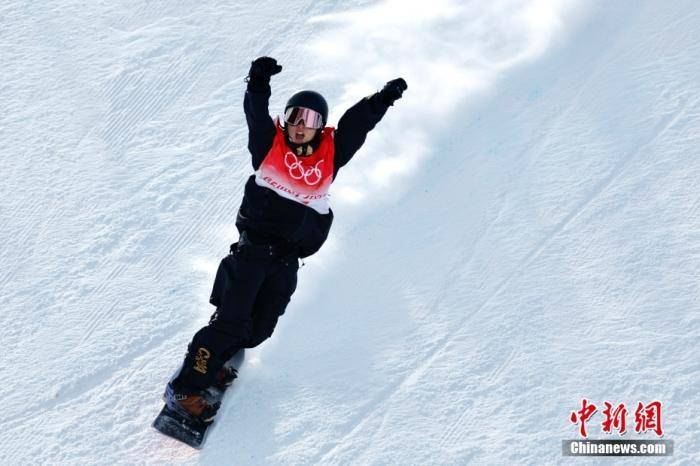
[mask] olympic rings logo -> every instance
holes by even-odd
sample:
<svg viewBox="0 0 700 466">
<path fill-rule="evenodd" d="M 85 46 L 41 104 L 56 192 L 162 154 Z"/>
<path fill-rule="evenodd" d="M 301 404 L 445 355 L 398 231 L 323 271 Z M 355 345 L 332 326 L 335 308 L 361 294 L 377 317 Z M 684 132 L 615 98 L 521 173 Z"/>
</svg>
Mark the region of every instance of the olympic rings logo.
<svg viewBox="0 0 700 466">
<path fill-rule="evenodd" d="M 325 161 L 323 159 L 318 162 L 312 167 L 305 169 L 303 165 L 296 156 L 296 155 L 291 152 L 286 152 L 284 156 L 285 165 L 288 168 L 289 174 L 293 179 L 298 180 L 303 179 L 306 184 L 312 186 L 319 183 L 322 178 L 322 173 L 318 166 Z"/>
</svg>

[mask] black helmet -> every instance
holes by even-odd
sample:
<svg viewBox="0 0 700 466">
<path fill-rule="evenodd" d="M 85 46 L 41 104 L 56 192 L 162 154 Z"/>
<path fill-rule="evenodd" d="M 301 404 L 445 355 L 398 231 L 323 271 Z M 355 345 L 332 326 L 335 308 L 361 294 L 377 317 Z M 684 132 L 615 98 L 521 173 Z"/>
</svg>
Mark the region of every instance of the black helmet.
<svg viewBox="0 0 700 466">
<path fill-rule="evenodd" d="M 322 95 L 317 92 L 309 90 L 304 90 L 296 93 L 290 97 L 285 107 L 285 111 L 291 107 L 302 107 L 310 109 L 322 114 L 324 126 L 328 120 L 328 106 L 326 101 Z"/>
</svg>

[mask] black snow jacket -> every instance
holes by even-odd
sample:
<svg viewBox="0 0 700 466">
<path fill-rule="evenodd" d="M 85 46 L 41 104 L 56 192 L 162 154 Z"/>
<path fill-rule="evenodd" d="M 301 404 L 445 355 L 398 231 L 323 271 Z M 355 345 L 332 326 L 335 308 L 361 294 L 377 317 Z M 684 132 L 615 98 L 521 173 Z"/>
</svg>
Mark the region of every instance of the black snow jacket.
<svg viewBox="0 0 700 466">
<path fill-rule="evenodd" d="M 246 183 L 244 197 L 237 216 L 236 225 L 239 232 L 245 231 L 251 241 L 266 244 L 290 243 L 300 257 L 307 257 L 318 251 L 327 238 L 333 218 L 332 210 L 327 214 L 321 214 L 311 208 L 280 196 L 270 189 L 256 185 L 255 175 L 251 175 Z M 340 168 L 347 164 L 364 142 L 367 135 L 383 117 L 389 107 L 375 94 L 361 100 L 346 111 L 339 121 L 335 132 L 334 179 Z M 259 168 L 272 145 L 275 134 L 275 123 L 269 114 L 268 105 L 271 92 L 269 83 L 250 79 L 244 99 L 244 109 L 249 130 L 248 148 L 252 156 L 252 164 L 255 171 Z"/>
</svg>

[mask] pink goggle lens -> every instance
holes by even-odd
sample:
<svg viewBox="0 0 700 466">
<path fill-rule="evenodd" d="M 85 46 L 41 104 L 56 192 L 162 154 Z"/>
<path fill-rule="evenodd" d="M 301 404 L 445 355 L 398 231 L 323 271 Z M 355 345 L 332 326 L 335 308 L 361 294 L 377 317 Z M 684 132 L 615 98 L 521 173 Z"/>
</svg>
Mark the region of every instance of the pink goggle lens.
<svg viewBox="0 0 700 466">
<path fill-rule="evenodd" d="M 297 125 L 302 121 L 304 122 L 304 126 L 308 128 L 317 129 L 321 128 L 323 125 L 323 118 L 321 114 L 313 110 L 302 107 L 290 107 L 285 112 L 284 119 L 286 124 Z"/>
</svg>

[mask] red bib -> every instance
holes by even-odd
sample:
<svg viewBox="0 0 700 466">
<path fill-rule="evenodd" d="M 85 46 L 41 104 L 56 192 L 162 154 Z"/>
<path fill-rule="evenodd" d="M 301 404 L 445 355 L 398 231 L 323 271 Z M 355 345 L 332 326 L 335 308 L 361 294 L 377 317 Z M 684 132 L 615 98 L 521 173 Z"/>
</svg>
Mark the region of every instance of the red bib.
<svg viewBox="0 0 700 466">
<path fill-rule="evenodd" d="M 271 189 L 278 195 L 312 208 L 322 214 L 327 214 L 330 208 L 328 191 L 333 180 L 334 166 L 334 127 L 326 127 L 322 130 L 319 147 L 309 156 L 297 156 L 286 143 L 284 134 L 280 126 L 276 123 L 276 132 L 272 146 L 259 168 L 255 173 L 255 180 L 257 185 Z"/>
</svg>

